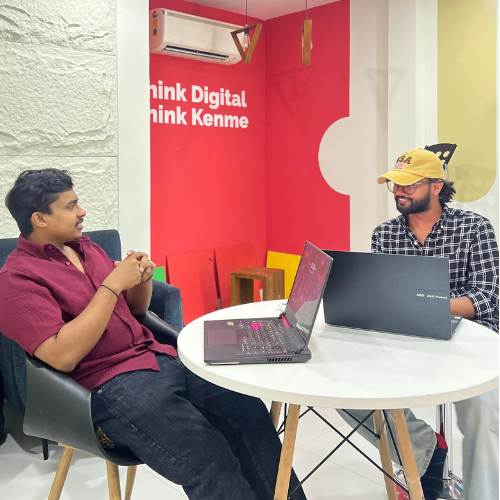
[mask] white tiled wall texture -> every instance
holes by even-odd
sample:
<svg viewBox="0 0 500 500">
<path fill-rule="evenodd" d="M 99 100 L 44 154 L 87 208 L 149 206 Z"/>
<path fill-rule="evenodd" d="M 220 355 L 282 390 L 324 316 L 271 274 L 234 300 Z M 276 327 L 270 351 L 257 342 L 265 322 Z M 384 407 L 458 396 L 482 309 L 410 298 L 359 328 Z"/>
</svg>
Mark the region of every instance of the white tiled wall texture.
<svg viewBox="0 0 500 500">
<path fill-rule="evenodd" d="M 0 4 L 0 238 L 18 236 L 18 228 L 4 205 L 5 196 L 18 174 L 24 170 L 52 167 L 66 169 L 73 175 L 76 191 L 86 212 L 85 231 L 118 227 L 117 65 L 116 48 L 116 0 L 80 0 L 74 3 L 63 0 L 6 0 Z"/>
</svg>

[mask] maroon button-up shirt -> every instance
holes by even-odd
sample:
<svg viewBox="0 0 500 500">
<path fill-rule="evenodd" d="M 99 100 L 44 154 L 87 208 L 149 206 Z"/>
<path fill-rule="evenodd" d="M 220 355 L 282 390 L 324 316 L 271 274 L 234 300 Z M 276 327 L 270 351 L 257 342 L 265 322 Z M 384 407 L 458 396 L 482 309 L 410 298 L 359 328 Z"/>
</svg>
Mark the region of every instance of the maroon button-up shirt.
<svg viewBox="0 0 500 500">
<path fill-rule="evenodd" d="M 31 355 L 40 344 L 57 333 L 66 324 L 78 316 L 89 304 L 102 282 L 114 270 L 114 265 L 101 248 L 94 244 L 85 235 L 76 241 L 65 243 L 79 254 L 85 273 L 77 269 L 62 252 L 53 246 L 33 243 L 20 236 L 17 247 L 8 257 L 0 272 L 0 332 L 17 343 Z M 106 329 L 97 344 L 69 375 L 90 390 L 121 373 L 143 369 L 159 370 L 154 353 L 164 353 L 174 356 L 178 355 L 172 346 L 159 344 L 148 329 L 139 324 L 130 311 L 123 294 L 120 295 Z"/>
</svg>

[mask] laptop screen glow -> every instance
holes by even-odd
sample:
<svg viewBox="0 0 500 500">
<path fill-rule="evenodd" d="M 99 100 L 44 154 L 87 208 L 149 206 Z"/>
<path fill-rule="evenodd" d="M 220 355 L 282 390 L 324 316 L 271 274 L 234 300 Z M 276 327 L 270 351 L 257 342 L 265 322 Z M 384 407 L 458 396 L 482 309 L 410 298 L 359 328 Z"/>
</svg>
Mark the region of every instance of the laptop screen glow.
<svg viewBox="0 0 500 500">
<path fill-rule="evenodd" d="M 288 302 L 286 310 L 286 317 L 288 321 L 299 329 L 304 335 L 304 337 L 309 337 L 313 327 L 326 282 L 330 271 L 332 259 L 323 252 L 310 243 L 306 242 L 302 257 L 297 271 Z M 294 317 L 289 317 L 291 312 Z"/>
</svg>

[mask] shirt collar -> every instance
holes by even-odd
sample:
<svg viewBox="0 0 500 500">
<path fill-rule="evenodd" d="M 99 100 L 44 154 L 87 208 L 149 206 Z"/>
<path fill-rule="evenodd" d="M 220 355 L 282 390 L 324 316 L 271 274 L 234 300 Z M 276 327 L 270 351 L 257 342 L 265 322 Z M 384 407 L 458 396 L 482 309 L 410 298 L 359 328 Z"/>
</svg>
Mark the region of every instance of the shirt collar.
<svg viewBox="0 0 500 500">
<path fill-rule="evenodd" d="M 55 247 L 50 244 L 41 244 L 32 242 L 20 235 L 18 241 L 17 248 L 37 258 L 44 258 L 50 255 L 50 253 Z M 79 253 L 83 255 L 85 251 L 90 245 L 90 238 L 87 236 L 82 236 L 77 240 L 65 242 L 66 245 L 72 248 Z"/>
</svg>

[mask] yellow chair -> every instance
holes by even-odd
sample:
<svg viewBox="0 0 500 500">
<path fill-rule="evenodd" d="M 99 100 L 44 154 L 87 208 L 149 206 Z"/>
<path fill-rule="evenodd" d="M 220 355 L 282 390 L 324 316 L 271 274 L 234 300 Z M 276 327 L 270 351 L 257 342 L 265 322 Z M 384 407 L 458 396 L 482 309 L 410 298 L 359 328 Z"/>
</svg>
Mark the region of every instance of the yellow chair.
<svg viewBox="0 0 500 500">
<path fill-rule="evenodd" d="M 268 251 L 267 256 L 266 268 L 283 269 L 285 272 L 285 298 L 288 299 L 290 294 L 293 283 L 298 267 L 300 260 L 300 255 L 296 255 L 277 252 Z"/>
</svg>

